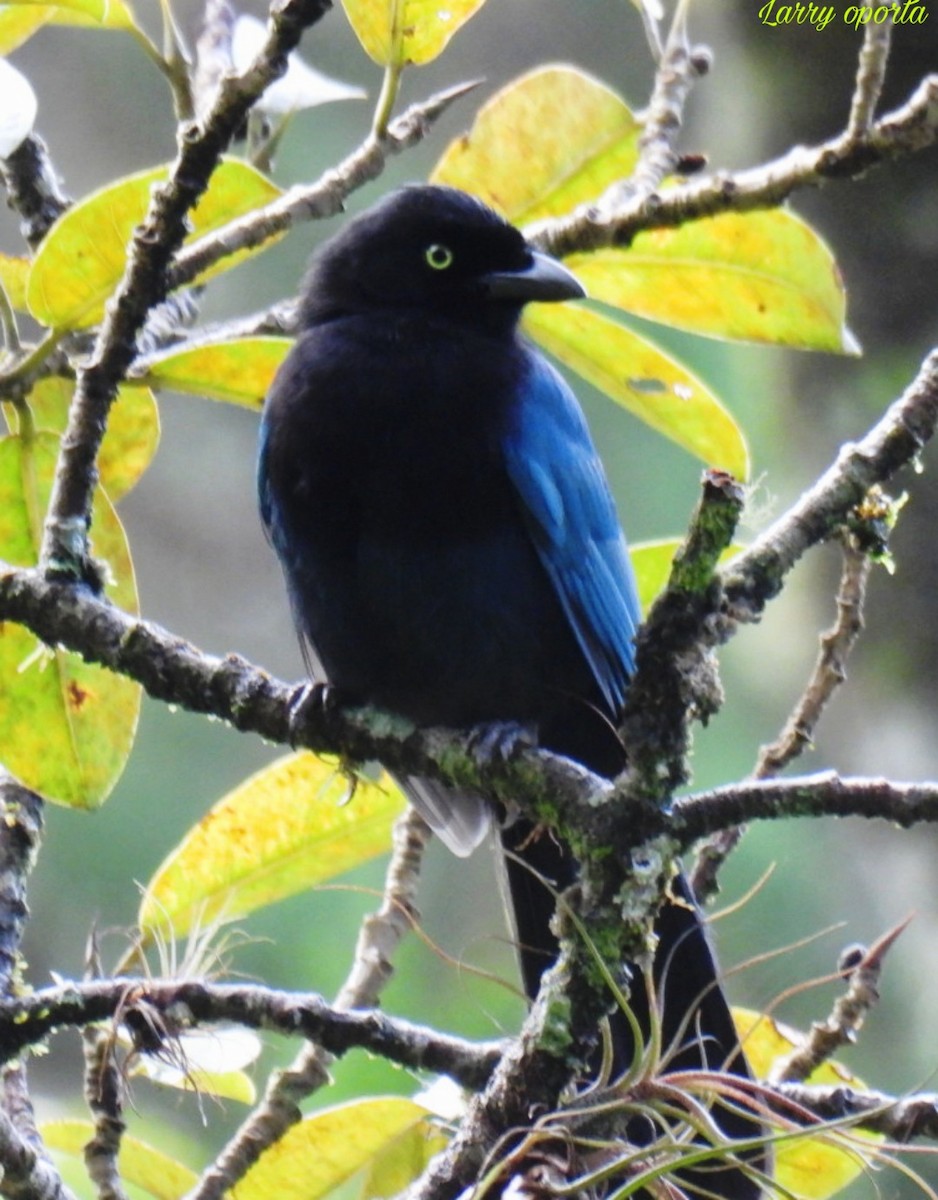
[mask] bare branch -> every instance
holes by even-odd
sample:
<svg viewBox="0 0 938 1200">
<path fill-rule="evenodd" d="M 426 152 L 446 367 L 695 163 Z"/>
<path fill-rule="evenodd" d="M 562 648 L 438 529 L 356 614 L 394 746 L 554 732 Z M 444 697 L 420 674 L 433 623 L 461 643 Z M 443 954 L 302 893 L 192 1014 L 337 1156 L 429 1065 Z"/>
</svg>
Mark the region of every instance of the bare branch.
<svg viewBox="0 0 938 1200">
<path fill-rule="evenodd" d="M 855 88 L 846 133 L 847 139 L 859 139 L 866 135 L 871 127 L 884 82 L 891 44 L 892 30 L 892 19 L 881 24 L 868 21 L 864 31 L 864 38 L 860 53 Z"/>
<path fill-rule="evenodd" d="M 919 823 L 938 821 L 938 783 L 902 783 L 881 778 L 842 777 L 832 770 L 809 775 L 770 780 L 751 780 L 694 794 L 675 801 L 671 813 L 673 834 L 685 847 L 719 829 L 749 821 L 787 817 L 855 816 L 887 820 L 906 828 Z"/>
<path fill-rule="evenodd" d="M 256 247 L 285 232 L 300 220 L 324 219 L 340 212 L 348 195 L 379 176 L 391 157 L 408 149 L 427 136 L 434 122 L 457 100 L 479 85 L 476 81 L 449 88 L 413 105 L 391 124 L 386 134 L 380 137 L 372 136 L 342 162 L 329 170 L 315 184 L 295 186 L 272 203 L 188 245 L 177 254 L 169 271 L 168 288 L 172 290 L 186 285 L 216 262 L 241 250 Z"/>
<path fill-rule="evenodd" d="M 845 1045 L 853 1044 L 868 1012 L 879 1000 L 879 982 L 886 954 L 909 923 L 907 919 L 878 939 L 872 947 L 864 950 L 857 961 L 850 963 L 847 971 L 848 987 L 844 995 L 838 997 L 828 1018 L 822 1022 L 814 1022 L 806 1040 L 785 1058 L 773 1065 L 772 1082 L 802 1082 Z"/>
<path fill-rule="evenodd" d="M 873 486 L 888 479 L 903 467 L 915 462 L 938 425 L 938 349 L 927 355 L 916 378 L 861 442 L 844 444 L 834 464 L 805 492 L 796 504 L 757 538 L 747 550 L 722 570 L 727 615 L 731 622 L 753 620 L 781 589 L 785 577 L 808 549 L 830 537 L 862 501 Z"/>
<path fill-rule="evenodd" d="M 3 1165 L 3 1175 L 0 1181 L 0 1195 L 10 1200 L 76 1200 L 73 1193 L 65 1186 L 56 1170 L 37 1150 L 22 1139 L 7 1116 L 0 1112 L 0 1161 Z"/>
<path fill-rule="evenodd" d="M 801 188 L 821 186 L 829 181 L 859 177 L 872 167 L 925 149 L 938 141 L 938 74 L 924 78 L 906 104 L 878 120 L 862 137 L 845 133 L 815 147 L 796 147 L 774 161 L 743 171 L 717 173 L 629 202 L 611 219 L 599 220 L 591 208 L 579 209 L 568 217 L 532 225 L 526 232 L 540 248 L 559 256 L 611 245 L 627 246 L 638 233 L 647 229 L 677 226 L 694 219 L 731 211 L 737 212 L 776 207 Z"/>
<path fill-rule="evenodd" d="M 45 528 L 41 561 L 50 572 L 98 584 L 87 558 L 87 537 L 97 454 L 117 387 L 133 359 L 137 337 L 150 310 L 167 296 L 166 273 L 171 257 L 187 234 L 187 215 L 206 188 L 221 155 L 251 107 L 267 85 L 285 69 L 287 55 L 297 44 L 303 29 L 323 17 L 331 0 L 287 0 L 272 11 L 267 41 L 261 54 L 242 76 L 226 76 L 203 123 L 184 129 L 177 158 L 166 184 L 155 190 L 148 214 L 134 235 L 124 276 L 108 307 L 90 363 L 79 372 L 76 390 L 62 443 Z"/>
<path fill-rule="evenodd" d="M 821 1120 L 836 1120 L 855 1119 L 858 1126 L 881 1134 L 896 1143 L 906 1143 L 919 1138 L 938 1140 L 938 1094 L 922 1093 L 900 1098 L 874 1091 L 861 1091 L 845 1086 L 825 1086 L 783 1083 L 773 1089 L 780 1097 L 812 1113 Z"/>
<path fill-rule="evenodd" d="M 114 1058 L 114 1040 L 108 1031 L 99 1027 L 87 1026 L 81 1031 L 85 1061 L 85 1097 L 94 1121 L 95 1133 L 84 1147 L 84 1160 L 89 1177 L 96 1188 L 99 1200 L 128 1200 L 122 1184 L 118 1164 L 121 1141 L 126 1130 L 122 1112 L 123 1083 L 120 1070 Z"/>
<path fill-rule="evenodd" d="M 448 1074 L 468 1088 L 482 1087 L 504 1048 L 502 1043 L 473 1043 L 438 1033 L 375 1010 L 341 1011 L 314 993 L 290 993 L 254 985 L 222 985 L 193 980 L 155 980 L 124 978 L 67 984 L 0 1001 L 0 1060 L 7 1061 L 60 1028 L 85 1026 L 119 1016 L 124 1023 L 134 1024 L 133 1013 L 140 1011 L 150 1040 L 144 1050 L 153 1051 L 154 1022 L 146 1016 L 148 1010 L 159 1014 L 165 1031 L 176 1034 L 188 1028 L 223 1021 L 317 1041 L 333 1054 L 340 1055 L 353 1048 L 363 1048 L 408 1068 Z"/>
</svg>

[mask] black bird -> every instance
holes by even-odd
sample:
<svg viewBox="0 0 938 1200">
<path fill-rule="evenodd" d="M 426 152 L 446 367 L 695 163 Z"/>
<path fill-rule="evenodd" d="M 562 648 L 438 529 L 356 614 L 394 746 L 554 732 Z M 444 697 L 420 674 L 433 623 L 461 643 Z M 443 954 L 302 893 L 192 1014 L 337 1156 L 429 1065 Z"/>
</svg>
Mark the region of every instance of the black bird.
<svg viewBox="0 0 938 1200">
<path fill-rule="evenodd" d="M 395 192 L 350 222 L 315 254 L 304 287 L 297 340 L 266 398 L 260 438 L 259 495 L 263 521 L 282 564 L 294 614 L 313 673 L 349 699 L 379 705 L 421 723 L 465 727 L 512 723 L 535 731 L 540 744 L 612 777 L 626 761 L 615 728 L 628 686 L 640 608 L 624 539 L 602 468 L 578 403 L 562 377 L 517 332 L 524 303 L 581 298 L 584 290 L 561 264 L 531 248 L 519 232 L 482 203 L 454 189 L 416 185 Z M 693 1009 L 677 1065 L 723 1067 L 747 1074 L 700 914 L 688 903 L 666 903 L 658 922 L 658 980 L 667 968 L 663 1033 L 666 1045 Z M 531 996 L 558 949 L 549 927 L 553 897 L 514 856 L 519 855 L 562 889 L 575 879 L 577 865 L 556 841 L 519 820 L 501 829 L 525 987 Z M 482 798 L 426 779 L 401 780 L 412 801 L 454 853 L 468 855 L 483 838 L 494 814 Z M 701 1175 L 702 1185 L 737 1200 L 751 1200 L 759 1190 L 738 1170 Z M 632 1036 L 622 1016 L 612 1024 L 619 1062 L 631 1060 Z M 719 1119 L 731 1134 L 752 1135 L 752 1122 L 729 1114 Z M 644 990 L 639 981 L 632 1000 L 640 1011 Z"/>
</svg>

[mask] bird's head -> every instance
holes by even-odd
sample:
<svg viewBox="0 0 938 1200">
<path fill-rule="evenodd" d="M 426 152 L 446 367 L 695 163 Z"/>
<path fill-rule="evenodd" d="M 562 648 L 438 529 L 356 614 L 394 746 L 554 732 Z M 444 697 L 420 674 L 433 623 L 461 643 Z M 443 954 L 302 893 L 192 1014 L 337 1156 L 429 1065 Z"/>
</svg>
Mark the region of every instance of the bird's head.
<svg viewBox="0 0 938 1200">
<path fill-rule="evenodd" d="M 498 325 L 513 326 L 524 303 L 530 300 L 551 301 L 584 297 L 585 291 L 572 274 L 554 259 L 535 250 L 514 227 L 479 200 L 454 188 L 435 186 L 407 186 L 392 193 L 350 222 L 316 251 L 306 280 L 300 318 L 302 328 L 348 314 L 405 309 Z"/>
</svg>

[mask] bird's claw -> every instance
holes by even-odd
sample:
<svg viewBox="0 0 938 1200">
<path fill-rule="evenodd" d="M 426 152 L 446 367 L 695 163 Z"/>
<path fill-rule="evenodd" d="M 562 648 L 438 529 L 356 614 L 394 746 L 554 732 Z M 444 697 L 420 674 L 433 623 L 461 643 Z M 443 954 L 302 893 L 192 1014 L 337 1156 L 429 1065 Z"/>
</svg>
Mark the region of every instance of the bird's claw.
<svg viewBox="0 0 938 1200">
<path fill-rule="evenodd" d="M 495 761 L 506 762 L 522 750 L 531 748 L 537 744 L 536 731 L 532 725 L 518 722 L 504 721 L 493 721 L 474 726 L 470 735 L 469 750 L 475 762 L 481 766 Z"/>
<path fill-rule="evenodd" d="M 294 747 L 311 720 L 335 712 L 343 702 L 342 693 L 333 685 L 319 681 L 311 681 L 296 685 L 292 693 L 288 705 L 288 726 L 290 742 Z"/>
</svg>

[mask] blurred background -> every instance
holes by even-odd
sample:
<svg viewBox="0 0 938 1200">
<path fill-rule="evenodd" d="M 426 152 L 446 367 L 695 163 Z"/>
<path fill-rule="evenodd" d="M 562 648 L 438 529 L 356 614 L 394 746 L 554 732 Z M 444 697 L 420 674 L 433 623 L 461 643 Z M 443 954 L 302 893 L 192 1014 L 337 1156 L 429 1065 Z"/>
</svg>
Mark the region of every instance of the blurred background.
<svg viewBox="0 0 938 1200">
<path fill-rule="evenodd" d="M 755 471 L 746 537 L 785 509 L 833 458 L 842 441 L 862 434 L 912 377 L 926 351 L 938 341 L 938 150 L 796 197 L 792 204 L 831 244 L 847 284 L 849 324 L 865 350 L 862 358 L 813 355 L 654 332 L 722 395 L 750 437 Z M 925 826 L 906 832 L 859 821 L 794 821 L 753 826 L 724 875 L 723 904 L 738 898 L 775 866 L 763 889 L 716 929 L 733 1000 L 762 1009 L 784 990 L 832 970 L 843 945 L 873 939 L 913 911 L 915 920 L 890 955 L 879 1006 L 844 1061 L 871 1084 L 896 1093 L 935 1086 L 938 1054 L 938 832 Z M 162 445 L 154 465 L 123 505 L 145 615 L 211 653 L 237 651 L 282 678 L 298 679 L 302 670 L 277 567 L 256 518 L 253 477 L 257 416 L 232 406 L 168 395 L 162 401 Z M 128 929 L 135 920 L 139 888 L 193 822 L 230 788 L 281 751 L 219 725 L 145 701 L 135 755 L 110 801 L 94 816 L 50 807 L 44 850 L 29 890 L 33 917 L 26 948 L 33 984 L 80 972 L 92 922 L 102 931 Z M 924 473 L 897 483 L 912 493 L 893 538 L 896 572 L 873 571 L 864 637 L 850 665 L 850 681 L 827 713 L 814 748 L 796 768 L 938 779 L 938 548 L 934 536 L 938 499 L 933 447 L 924 455 Z M 702 0 L 692 17 L 694 36 L 714 51 L 714 68 L 692 93 L 682 145 L 720 167 L 742 167 L 834 135 L 845 126 L 861 35 L 837 18 L 821 32 L 810 26 L 767 27 L 758 20 L 759 0 Z M 450 111 L 429 139 L 351 200 L 350 211 L 366 206 L 395 183 L 424 179 L 449 139 L 463 131 L 486 96 L 531 66 L 565 60 L 592 72 L 642 108 L 653 70 L 635 10 L 625 0 L 490 0 L 437 61 L 404 77 L 404 104 L 460 80 L 485 77 L 481 88 Z M 47 27 L 10 57 L 41 97 L 38 124 L 68 193 L 77 198 L 114 178 L 173 158 L 172 102 L 161 77 L 130 40 L 117 33 Z M 414 937 L 401 951 L 387 1010 L 470 1035 L 491 1036 L 516 1027 L 521 1011 L 488 852 L 458 865 L 434 845 L 421 894 L 424 928 L 449 959 Z M 818 631 L 831 623 L 840 554 L 831 548 L 812 553 L 760 625 L 744 631 L 722 655 L 726 708 L 696 740 L 695 788 L 731 782 L 751 771 L 759 744 L 776 736 L 815 659 Z M 358 921 L 375 903 L 382 863 L 342 887 L 296 897 L 243 923 L 250 940 L 233 958 L 236 972 L 280 986 L 332 994 L 345 975 Z M 680 534 L 696 496 L 701 466 L 577 381 L 631 540 Z M 334 76 L 368 89 L 369 100 L 338 103 L 298 115 L 284 139 L 275 169 L 278 184 L 310 181 L 360 144 L 381 82 L 338 7 L 304 40 L 303 56 Z M 208 290 L 205 321 L 243 315 L 294 293 L 306 255 L 337 221 L 300 226 L 277 246 Z M 138 1128 L 156 1118 L 178 1153 L 196 1167 L 244 1115 L 236 1104 L 197 1106 L 140 1082 L 135 1093 Z M 883 108 L 900 105 L 926 71 L 938 69 L 938 5 L 924 24 L 897 28 Z M 59 1037 L 31 1070 L 49 1115 L 81 1112 L 77 1038 Z M 411 1092 L 413 1079 L 356 1053 L 336 1067 L 336 1086 L 312 1103 L 332 1103 L 366 1089 Z M 797 1026 L 825 1016 L 838 990 L 829 985 L 786 999 L 776 1015 Z M 905 1193 L 914 1185 L 894 1174 L 855 1183 L 853 1192 Z M 0 250 L 21 252 L 14 216 L 0 212 Z M 186 0 L 176 11 L 190 38 L 199 30 L 199 4 Z M 296 1047 L 271 1038 L 264 1064 L 288 1061 Z M 747 968 L 748 959 L 816 935 L 810 944 Z M 156 0 L 138 0 L 141 17 L 158 33 Z M 119 933 L 105 940 L 105 962 L 113 962 L 124 944 Z M 495 971 L 509 986 L 476 978 L 469 967 Z M 938 1167 L 923 1156 L 913 1164 L 936 1183 Z"/>
</svg>

